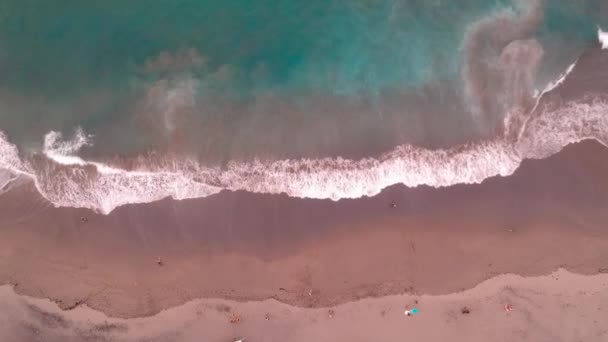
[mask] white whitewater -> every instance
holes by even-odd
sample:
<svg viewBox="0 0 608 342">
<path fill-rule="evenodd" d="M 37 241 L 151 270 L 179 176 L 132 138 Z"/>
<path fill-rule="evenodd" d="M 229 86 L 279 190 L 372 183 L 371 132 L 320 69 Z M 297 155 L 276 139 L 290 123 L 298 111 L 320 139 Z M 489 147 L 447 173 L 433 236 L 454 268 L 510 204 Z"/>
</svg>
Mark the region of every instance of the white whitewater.
<svg viewBox="0 0 608 342">
<path fill-rule="evenodd" d="M 599 42 L 601 45 L 602 49 L 608 49 L 608 32 L 603 31 L 602 29 L 598 27 L 598 38 Z"/>
<path fill-rule="evenodd" d="M 131 203 L 146 203 L 169 197 L 176 199 L 200 198 L 217 193 L 222 190 L 242 190 L 258 193 L 284 193 L 292 197 L 336 200 L 376 195 L 383 189 L 396 183 L 412 187 L 423 185 L 434 187 L 479 183 L 490 177 L 511 175 L 524 159 L 545 158 L 560 151 L 565 145 L 588 139 L 594 139 L 608 146 L 608 103 L 601 101 L 582 103 L 570 103 L 551 111 L 539 107 L 540 97 L 560 86 L 575 68 L 574 62 L 557 80 L 547 85 L 537 97 L 534 115 L 505 119 L 505 135 L 494 140 L 459 146 L 447 149 L 431 150 L 404 144 L 379 157 L 356 160 L 337 158 L 239 162 L 231 162 L 223 169 L 204 166 L 190 160 L 163 160 L 141 157 L 133 168 L 129 170 L 95 161 L 84 160 L 76 154 L 82 147 L 93 144 L 94 137 L 89 136 L 81 129 L 77 129 L 71 139 L 65 139 L 59 132 L 49 132 L 45 137 L 42 151 L 48 160 L 45 164 L 20 158 L 18 148 L 0 131 L 0 168 L 32 178 L 39 192 L 54 205 L 59 206 L 88 208 L 106 214 L 120 206 Z M 508 122 L 523 122 L 520 128 Z"/>
<path fill-rule="evenodd" d="M 145 203 L 168 197 L 179 199 L 204 197 L 223 190 L 243 190 L 259 193 L 285 193 L 290 196 L 303 198 L 332 199 L 355 198 L 374 195 L 390 185 L 401 184 L 411 187 L 422 185 L 439 187 L 462 183 L 480 183 L 486 178 L 498 175 L 505 176 L 512 174 L 525 158 L 544 158 L 559 151 L 566 145 L 586 139 L 594 139 L 608 146 L 608 103 L 596 102 L 589 104 L 570 104 L 557 110 L 536 116 L 528 121 L 526 131 L 516 143 L 503 139 L 440 150 L 429 150 L 408 145 L 400 146 L 376 159 L 349 160 L 341 158 L 308 160 L 254 161 L 246 163 L 230 163 L 226 169 L 208 168 L 188 160 L 145 163 L 133 170 L 126 170 L 96 162 L 87 161 L 73 155 L 83 143 L 83 133 L 79 129 L 72 140 L 63 141 L 59 133 L 51 132 L 46 136 L 44 152 L 51 161 L 44 167 L 35 167 L 30 163 L 19 158 L 17 148 L 0 134 L 0 167 L 31 177 L 42 195 L 56 206 L 85 207 L 107 214 L 117 207 L 130 203 Z"/>
</svg>

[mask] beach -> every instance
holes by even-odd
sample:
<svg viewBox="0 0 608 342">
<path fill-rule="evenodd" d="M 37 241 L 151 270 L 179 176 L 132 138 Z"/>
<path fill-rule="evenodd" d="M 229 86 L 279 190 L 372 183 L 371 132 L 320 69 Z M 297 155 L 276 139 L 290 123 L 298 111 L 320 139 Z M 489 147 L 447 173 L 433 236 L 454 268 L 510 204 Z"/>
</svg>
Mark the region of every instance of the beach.
<svg viewBox="0 0 608 342">
<path fill-rule="evenodd" d="M 341 201 L 292 199 L 285 196 L 226 192 L 203 199 L 179 201 L 166 200 L 149 204 L 122 207 L 108 215 L 100 215 L 84 209 L 54 208 L 41 199 L 34 200 L 35 190 L 9 192 L 2 197 L 1 282 L 15 285 L 16 292 L 51 299 L 67 310 L 83 304 L 112 316 L 125 318 L 148 316 L 197 298 L 220 298 L 243 301 L 273 299 L 299 307 L 328 307 L 367 297 L 401 294 L 446 294 L 471 288 L 480 282 L 503 273 L 533 276 L 548 274 L 560 267 L 576 273 L 595 274 L 607 267 L 608 235 L 605 230 L 607 197 L 608 149 L 596 143 L 587 142 L 567 147 L 556 155 L 543 160 L 527 160 L 511 177 L 494 177 L 478 185 L 460 185 L 442 189 L 393 187 L 376 197 Z"/>
<path fill-rule="evenodd" d="M 412 339 L 430 341 L 462 340 L 475 341 L 502 341 L 525 340 L 544 342 L 560 340 L 603 341 L 608 333 L 602 319 L 608 304 L 608 276 L 604 274 L 592 276 L 575 275 L 561 269 L 546 276 L 524 278 L 513 275 L 497 276 L 476 286 L 472 289 L 448 295 L 399 295 L 363 299 L 326 309 L 309 309 L 294 307 L 272 300 L 257 302 L 239 302 L 217 299 L 200 299 L 162 312 L 154 316 L 129 320 L 110 318 L 85 306 L 66 312 L 47 300 L 18 296 L 7 286 L 0 287 L 0 318 L 8 329 L 0 330 L 0 338 L 7 340 L 34 341 L 44 336 L 44 341 L 201 341 L 208 341 L 366 341 Z M 409 316 L 404 315 L 404 310 L 417 308 L 419 313 Z M 232 323 L 236 316 L 239 323 Z"/>
<path fill-rule="evenodd" d="M 185 1 L 163 9 L 137 1 L 123 8 L 119 1 L 100 8 L 74 6 L 56 17 L 15 2 L 0 13 L 0 67 L 9 72 L 0 83 L 0 341 L 352 341 L 607 341 L 605 318 L 608 304 L 608 41 L 600 25 L 608 8 L 601 2 L 498 2 L 492 6 L 469 0 L 460 8 L 392 3 L 286 2 L 282 8 L 243 1 L 231 7 Z M 83 31 L 107 50 L 83 44 L 73 51 L 66 48 L 84 40 Z M 445 13 L 453 13 L 453 22 L 442 22 Z M 34 55 L 47 56 L 48 67 Z M 142 12 L 137 23 L 127 19 Z M 184 26 L 171 25 L 180 17 Z"/>
</svg>

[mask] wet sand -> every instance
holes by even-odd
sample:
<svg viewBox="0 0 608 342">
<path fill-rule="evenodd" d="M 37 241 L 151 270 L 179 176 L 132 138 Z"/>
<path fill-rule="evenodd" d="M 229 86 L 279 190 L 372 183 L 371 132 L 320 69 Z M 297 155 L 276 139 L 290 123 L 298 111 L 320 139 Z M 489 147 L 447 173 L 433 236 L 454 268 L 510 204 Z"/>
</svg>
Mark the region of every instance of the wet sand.
<svg viewBox="0 0 608 342">
<path fill-rule="evenodd" d="M 325 309 L 307 309 L 290 306 L 273 300 L 243 303 L 218 299 L 199 299 L 146 318 L 124 319 L 110 318 L 85 306 L 64 312 L 51 301 L 16 295 L 8 285 L 0 288 L 0 340 L 25 342 L 43 340 L 47 342 L 94 341 L 120 341 L 231 342 L 241 339 L 245 342 L 266 341 L 392 341 L 407 340 L 438 342 L 458 340 L 469 341 L 527 341 L 544 342 L 567 341 L 605 341 L 608 337 L 608 330 L 604 320 L 608 306 L 608 274 L 583 276 L 560 270 L 547 276 L 528 278 L 512 275 L 504 275 L 493 278 L 467 291 L 445 295 L 403 295 L 364 299 Z M 408 317 L 404 315 L 404 310 L 418 308 L 418 313 Z"/>
<path fill-rule="evenodd" d="M 0 196 L 0 284 L 14 284 L 18 293 L 52 299 L 65 309 L 84 304 L 115 317 L 148 316 L 197 298 L 221 298 L 239 301 L 273 299 L 299 307 L 327 307 L 363 298 L 397 294 L 445 294 L 473 287 L 480 282 L 502 273 L 514 273 L 527 276 L 547 274 L 561 267 L 575 272 L 592 274 L 608 267 L 608 181 L 608 149 L 595 142 L 587 142 L 567 147 L 555 156 L 542 160 L 527 160 L 513 176 L 491 178 L 478 185 L 459 185 L 441 189 L 392 187 L 375 197 L 340 201 L 295 199 L 280 195 L 265 195 L 242 192 L 225 192 L 202 199 L 179 201 L 165 200 L 154 203 L 121 207 L 106 216 L 79 209 L 53 207 L 38 196 L 29 183 Z"/>
</svg>

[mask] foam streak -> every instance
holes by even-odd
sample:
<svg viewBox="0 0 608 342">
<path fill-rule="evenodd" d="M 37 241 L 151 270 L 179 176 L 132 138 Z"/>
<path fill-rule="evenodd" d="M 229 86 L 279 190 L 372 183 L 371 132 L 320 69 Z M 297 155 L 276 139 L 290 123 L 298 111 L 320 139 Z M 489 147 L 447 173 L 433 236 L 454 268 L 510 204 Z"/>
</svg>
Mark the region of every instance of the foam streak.
<svg viewBox="0 0 608 342">
<path fill-rule="evenodd" d="M 598 39 L 601 45 L 602 49 L 608 49 L 608 32 L 603 31 L 602 29 L 598 27 Z"/>
<path fill-rule="evenodd" d="M 285 193 L 292 197 L 340 200 L 338 199 L 377 195 L 381 190 L 394 184 L 403 184 L 409 187 L 424 185 L 442 187 L 462 183 L 479 183 L 491 176 L 508 176 L 516 170 L 524 158 L 544 158 L 561 150 L 565 145 L 587 139 L 595 139 L 608 146 L 608 104 L 600 101 L 589 104 L 571 103 L 555 111 L 543 113 L 530 119 L 520 139 L 514 142 L 504 138 L 441 150 L 430 150 L 408 145 L 399 146 L 394 150 L 379 157 L 356 160 L 337 158 L 267 161 L 231 162 L 226 169 L 210 168 L 189 160 L 170 160 L 158 161 L 146 160 L 134 169 L 128 170 L 98 162 L 84 160 L 75 154 L 80 147 L 90 144 L 89 138 L 79 129 L 71 140 L 63 141 L 59 133 L 51 132 L 45 137 L 44 152 L 49 162 L 41 164 L 20 159 L 16 147 L 8 141 L 4 134 L 0 134 L 0 167 L 32 178 L 41 194 L 56 206 L 85 207 L 107 214 L 119 206 L 131 203 L 145 203 L 168 197 L 179 199 L 205 197 L 223 190 L 243 190 L 259 193 Z"/>
</svg>

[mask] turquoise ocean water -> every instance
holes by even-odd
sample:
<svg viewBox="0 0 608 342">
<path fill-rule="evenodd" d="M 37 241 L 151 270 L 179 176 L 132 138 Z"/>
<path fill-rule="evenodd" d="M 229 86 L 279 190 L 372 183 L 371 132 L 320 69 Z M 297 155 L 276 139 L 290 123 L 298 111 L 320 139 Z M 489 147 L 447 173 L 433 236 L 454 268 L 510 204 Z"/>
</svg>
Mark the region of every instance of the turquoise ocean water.
<svg viewBox="0 0 608 342">
<path fill-rule="evenodd" d="M 152 148 L 168 148 L 214 160 L 263 155 L 272 157 L 350 154 L 381 152 L 403 142 L 436 145 L 460 142 L 480 133 L 462 104 L 462 75 L 467 34 L 476 22 L 506 13 L 513 18 L 524 17 L 532 2 L 516 1 L 320 0 L 205 1 L 201 0 L 145 1 L 60 1 L 4 0 L 0 2 L 0 125 L 13 141 L 35 149 L 47 131 L 58 130 L 69 136 L 77 126 L 98 139 L 97 153 L 134 153 Z M 506 40 L 536 38 L 545 48 L 542 71 L 537 76 L 538 87 L 564 69 L 580 52 L 596 40 L 597 25 L 606 22 L 606 5 L 601 1 L 548 0 L 541 3 L 543 17 L 526 32 L 512 33 L 517 27 L 493 28 L 505 31 Z"/>
<path fill-rule="evenodd" d="M 0 195 L 21 174 L 32 180 L 40 194 L 56 206 L 86 207 L 106 213 L 123 204 L 149 202 L 168 197 L 180 199 L 210 196 L 224 189 L 286 194 L 293 197 L 335 199 L 371 196 L 392 184 L 441 186 L 480 182 L 488 177 L 512 174 L 525 158 L 545 158 L 570 143 L 591 138 L 608 145 L 607 103 L 565 103 L 551 110 L 536 107 L 540 95 L 584 54 L 599 53 L 598 29 L 608 30 L 608 2 L 603 0 L 267 0 L 252 1 L 166 0 L 95 1 L 53 0 L 0 0 Z M 588 87 L 604 72 L 597 69 L 597 75 L 587 75 Z"/>
</svg>

